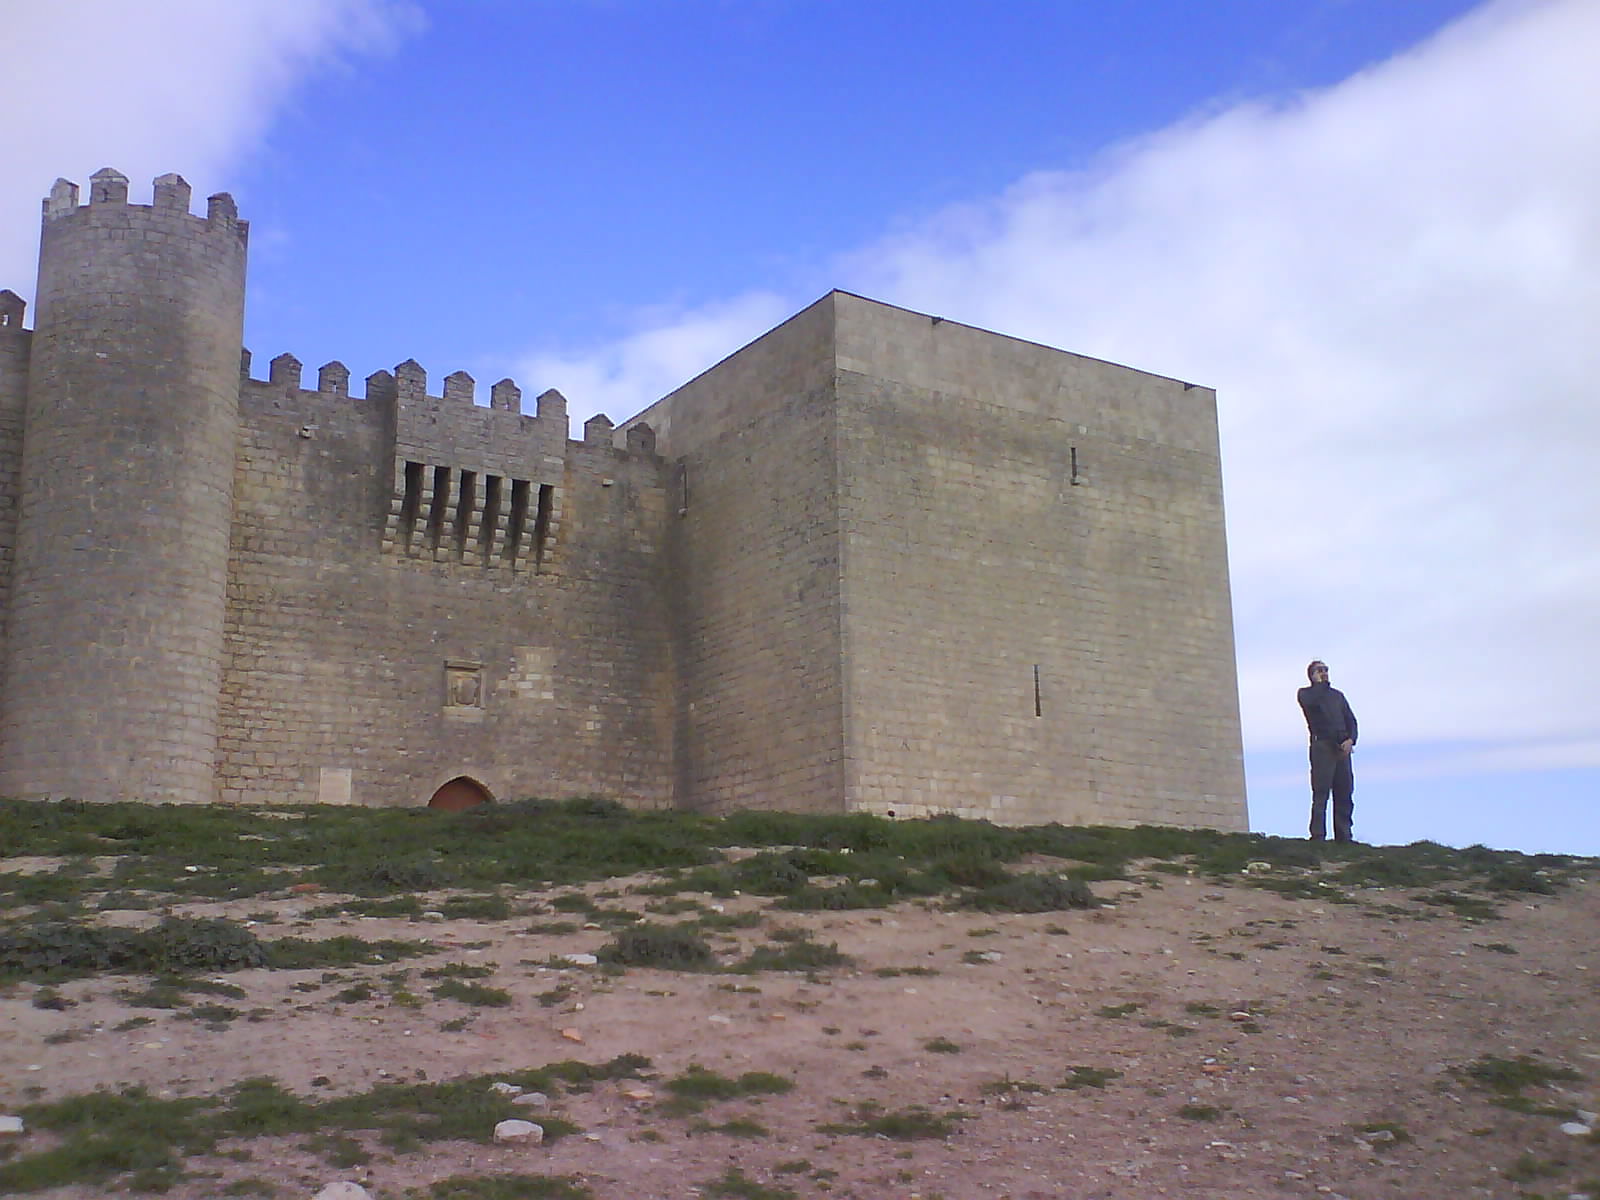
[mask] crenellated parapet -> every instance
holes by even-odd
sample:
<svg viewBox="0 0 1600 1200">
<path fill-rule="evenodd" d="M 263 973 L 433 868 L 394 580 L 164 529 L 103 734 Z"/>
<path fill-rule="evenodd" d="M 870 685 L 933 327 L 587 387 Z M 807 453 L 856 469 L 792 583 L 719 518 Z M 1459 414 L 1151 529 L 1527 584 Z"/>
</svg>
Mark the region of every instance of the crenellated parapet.
<svg viewBox="0 0 1600 1200">
<path fill-rule="evenodd" d="M 43 202 L 43 219 L 46 224 L 80 214 L 86 209 L 93 209 L 101 219 L 107 219 L 119 208 L 138 208 L 187 219 L 234 238 L 242 245 L 248 241 L 249 222 L 239 219 L 236 205 L 230 193 L 218 193 L 209 197 L 205 217 L 196 217 L 190 211 L 192 188 L 180 175 L 169 173 L 154 179 L 152 204 L 148 206 L 130 204 L 130 188 L 127 176 L 108 166 L 91 175 L 88 205 L 80 205 L 80 190 L 77 183 L 58 178 Z"/>
</svg>

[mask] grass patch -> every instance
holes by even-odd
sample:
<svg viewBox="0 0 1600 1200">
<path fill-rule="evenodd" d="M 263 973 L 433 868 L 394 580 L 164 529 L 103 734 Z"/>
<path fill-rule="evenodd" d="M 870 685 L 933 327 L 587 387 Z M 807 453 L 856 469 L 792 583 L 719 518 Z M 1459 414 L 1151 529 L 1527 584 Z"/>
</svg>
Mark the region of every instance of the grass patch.
<svg viewBox="0 0 1600 1200">
<path fill-rule="evenodd" d="M 931 1053 L 950 1054 L 960 1053 L 963 1049 L 958 1043 L 942 1037 L 935 1037 L 922 1042 L 923 1049 Z"/>
<path fill-rule="evenodd" d="M 709 1103 L 753 1096 L 783 1094 L 794 1088 L 792 1079 L 769 1072 L 748 1072 L 736 1077 L 727 1077 L 692 1063 L 683 1074 L 666 1081 L 665 1087 L 672 1097 L 658 1107 L 669 1115 L 686 1115 L 700 1112 Z"/>
<path fill-rule="evenodd" d="M 698 933 L 680 926 L 643 923 L 619 931 L 612 941 L 597 954 L 601 961 L 622 966 L 649 967 L 672 970 L 700 971 L 715 968 L 715 958 L 710 946 Z"/>
<path fill-rule="evenodd" d="M 1096 1010 L 1096 1015 L 1103 1018 L 1112 1019 L 1118 1019 L 1126 1017 L 1140 1011 L 1144 1006 L 1139 1002 L 1130 1002 L 1112 1006 L 1103 1006 Z"/>
<path fill-rule="evenodd" d="M 752 972 L 765 970 L 804 971 L 824 969 L 847 965 L 853 961 L 832 943 L 825 945 L 811 941 L 803 936 L 783 943 L 756 947 L 735 969 L 742 972 Z"/>
<path fill-rule="evenodd" d="M 454 1000 L 476 1007 L 505 1007 L 511 1005 L 512 997 L 508 991 L 456 978 L 448 978 L 431 988 L 431 994 L 437 998 Z"/>
<path fill-rule="evenodd" d="M 319 1143 L 327 1154 L 355 1155 L 350 1134 L 373 1131 L 392 1149 L 407 1150 L 438 1139 L 489 1143 L 495 1123 L 524 1113 L 489 1085 L 500 1079 L 549 1094 L 583 1090 L 602 1080 L 635 1077 L 650 1061 L 632 1054 L 598 1064 L 565 1061 L 538 1068 L 461 1078 L 438 1083 L 384 1084 L 365 1093 L 319 1101 L 292 1094 L 270 1079 L 249 1079 L 217 1097 L 162 1100 L 139 1088 L 95 1092 L 45 1104 L 24 1105 L 20 1113 L 31 1127 L 50 1131 L 63 1140 L 57 1147 L 0 1163 L 0 1191 L 11 1194 L 73 1184 L 98 1185 L 126 1176 L 129 1187 L 177 1175 L 186 1157 L 210 1152 L 221 1139 L 306 1134 L 329 1140 Z M 574 1133 L 574 1126 L 557 1118 L 542 1119 L 547 1139 Z"/>
<path fill-rule="evenodd" d="M 796 1200 L 797 1194 L 791 1189 L 777 1185 L 764 1185 L 745 1176 L 739 1168 L 730 1165 L 721 1177 L 698 1185 L 698 1193 L 703 1196 L 733 1198 L 737 1200 Z"/>
<path fill-rule="evenodd" d="M 1180 1106 L 1176 1113 L 1181 1119 L 1196 1121 L 1210 1121 L 1218 1119 L 1223 1115 L 1223 1110 L 1216 1106 L 1190 1102 Z"/>
<path fill-rule="evenodd" d="M 519 1174 L 484 1176 L 453 1176 L 430 1185 L 426 1195 L 429 1200 L 593 1200 L 593 1192 L 575 1176 L 550 1176 Z"/>
<path fill-rule="evenodd" d="M 1103 1089 L 1110 1081 L 1121 1077 L 1123 1073 L 1115 1069 L 1086 1066 L 1074 1066 L 1069 1068 L 1066 1077 L 1058 1087 L 1068 1090 L 1080 1090 L 1087 1087 Z"/>
<path fill-rule="evenodd" d="M 676 811 L 630 812 L 612 800 L 585 798 L 558 802 L 530 800 L 484 806 L 467 812 L 322 806 L 251 808 L 0 800 L 0 843 L 8 854 L 68 858 L 54 874 L 0 873 L 0 903 L 14 907 L 91 902 L 146 908 L 191 899 L 228 899 L 278 893 L 297 883 L 312 883 L 347 897 L 340 910 L 368 915 L 416 915 L 419 892 L 456 888 L 458 911 L 496 920 L 512 903 L 495 892 L 505 885 L 579 888 L 595 881 L 653 870 L 666 876 L 644 890 L 659 897 L 687 891 L 773 895 L 786 907 L 821 910 L 873 907 L 923 895 L 1004 888 L 992 902 L 1012 912 L 1039 901 L 1008 870 L 1028 855 L 1060 860 L 1075 880 L 1123 878 L 1154 863 L 1193 874 L 1235 878 L 1252 862 L 1298 879 L 1289 892 L 1329 899 L 1329 889 L 1302 886 L 1314 877 L 1339 887 L 1393 887 L 1531 895 L 1548 894 L 1596 865 L 1594 859 L 1415 843 L 1409 847 L 1309 846 L 1304 840 L 1151 826 L 1129 828 L 1048 826 L 1009 828 L 948 817 L 894 821 L 863 814 L 736 813 L 721 818 Z M 560 910 L 592 914 L 594 903 L 574 890 Z M 726 848 L 753 848 L 757 853 L 730 864 Z M 115 858 L 110 872 L 93 870 L 90 858 Z"/>
<path fill-rule="evenodd" d="M 1004 881 L 979 888 L 966 897 L 964 902 L 967 906 L 984 911 L 1001 911 L 1021 913 L 1033 913 L 1092 908 L 1097 903 L 1087 883 L 1080 879 L 1040 873 L 1025 873 L 1008 877 Z"/>
<path fill-rule="evenodd" d="M 727 1136 L 747 1138 L 764 1138 L 770 1136 L 770 1130 L 751 1118 L 735 1118 L 719 1124 L 701 1121 L 695 1123 L 689 1128 L 692 1133 L 719 1133 Z"/>
<path fill-rule="evenodd" d="M 1495 1104 L 1520 1112 L 1567 1116 L 1569 1109 L 1542 1107 L 1523 1094 L 1526 1088 L 1547 1086 L 1553 1083 L 1582 1081 L 1582 1074 L 1568 1067 L 1548 1064 L 1530 1056 L 1523 1055 L 1513 1059 L 1486 1056 L 1450 1071 L 1458 1078 L 1490 1093 Z"/>
<path fill-rule="evenodd" d="M 924 1106 L 916 1105 L 888 1112 L 882 1111 L 876 1104 L 862 1103 L 856 1107 L 849 1121 L 816 1125 L 818 1133 L 880 1137 L 898 1141 L 947 1138 L 957 1131 L 958 1123 L 967 1115 L 958 1111 L 937 1114 Z"/>
</svg>

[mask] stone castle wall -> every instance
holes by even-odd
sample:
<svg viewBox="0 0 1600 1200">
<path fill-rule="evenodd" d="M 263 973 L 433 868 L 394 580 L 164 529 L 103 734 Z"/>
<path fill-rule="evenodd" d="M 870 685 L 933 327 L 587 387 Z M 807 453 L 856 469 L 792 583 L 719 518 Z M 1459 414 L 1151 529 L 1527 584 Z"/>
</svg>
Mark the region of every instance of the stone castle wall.
<svg viewBox="0 0 1600 1200">
<path fill-rule="evenodd" d="M 475 406 L 469 396 L 428 397 L 420 367 L 402 364 L 399 387 L 385 374 L 369 380 L 365 399 L 299 388 L 296 376 L 244 384 L 232 552 L 220 796 L 225 801 L 417 804 L 455 776 L 470 776 L 495 796 L 620 794 L 645 807 L 671 800 L 670 662 L 661 595 L 662 467 L 653 453 L 568 441 L 557 396 L 536 417 Z M 509 513 L 483 521 L 484 481 L 504 479 L 507 502 L 520 475 L 531 494 L 516 561 L 508 555 Z M 397 537 L 397 512 L 406 505 L 406 463 L 421 463 L 428 492 Z M 546 519 L 543 548 L 533 548 L 540 485 L 562 494 L 562 522 Z"/>
<path fill-rule="evenodd" d="M 1209 390 L 841 294 L 838 302 L 838 394 L 850 791 L 853 808 L 915 816 L 945 811 L 1009 822 L 1174 823 L 1244 829 L 1243 775 L 1214 400 Z"/>
<path fill-rule="evenodd" d="M 1213 394 L 1207 390 L 833 292 L 624 424 L 596 416 L 569 439 L 565 398 L 548 391 L 525 413 L 517 386 L 501 380 L 479 406 L 473 379 L 458 371 L 430 395 L 425 370 L 409 360 L 351 393 L 347 368 L 330 362 L 309 387 L 289 354 L 253 379 L 233 324 L 242 308 L 242 228 L 225 196 L 192 218 L 181 179 L 162 177 L 154 206 L 128 205 L 125 179 L 103 171 L 88 207 L 63 182 L 47 201 L 46 231 L 90 231 L 45 255 L 38 331 L 23 330 L 20 300 L 0 291 L 0 616 L 10 617 L 0 695 L 0 788 L 16 794 L 259 803 L 423 804 L 435 800 L 602 794 L 642 807 L 964 814 L 1002 821 L 1158 822 L 1243 828 L 1246 822 Z M 57 670 L 68 685 L 37 714 L 29 702 Z M 217 250 L 218 233 L 237 237 L 240 277 Z M 201 355 L 178 331 L 188 320 L 204 331 Z"/>
</svg>

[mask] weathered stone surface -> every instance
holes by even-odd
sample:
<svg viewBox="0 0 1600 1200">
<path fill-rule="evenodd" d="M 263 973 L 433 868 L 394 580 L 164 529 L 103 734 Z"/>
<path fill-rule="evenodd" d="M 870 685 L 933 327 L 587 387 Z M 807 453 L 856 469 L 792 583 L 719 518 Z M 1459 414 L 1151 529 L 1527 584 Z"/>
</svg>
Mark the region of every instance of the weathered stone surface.
<svg viewBox="0 0 1600 1200">
<path fill-rule="evenodd" d="M 629 421 L 594 416 L 572 440 L 564 398 L 548 390 L 528 415 L 506 380 L 478 407 L 470 376 L 455 371 L 430 396 L 427 370 L 411 359 L 370 376 L 359 399 L 336 362 L 307 390 L 294 355 L 276 354 L 266 381 L 241 378 L 246 229 L 226 195 L 192 216 L 181 178 L 164 175 L 154 205 L 129 204 L 125 179 L 98 176 L 83 207 L 71 185 L 55 190 L 45 220 L 35 332 L 12 303 L 0 325 L 0 612 L 8 669 L 0 687 L 0 794 L 200 802 L 466 806 L 501 797 L 616 795 L 635 805 L 961 815 L 1009 823 L 1106 821 L 1246 828 L 1214 395 L 1207 389 L 833 292 Z M 1182 707 L 1148 701 L 1177 687 Z"/>
<path fill-rule="evenodd" d="M 498 1122 L 494 1129 L 494 1142 L 504 1144 L 522 1144 L 537 1145 L 543 1141 L 544 1131 L 542 1127 L 534 1123 L 522 1120 L 512 1119 Z"/>
</svg>

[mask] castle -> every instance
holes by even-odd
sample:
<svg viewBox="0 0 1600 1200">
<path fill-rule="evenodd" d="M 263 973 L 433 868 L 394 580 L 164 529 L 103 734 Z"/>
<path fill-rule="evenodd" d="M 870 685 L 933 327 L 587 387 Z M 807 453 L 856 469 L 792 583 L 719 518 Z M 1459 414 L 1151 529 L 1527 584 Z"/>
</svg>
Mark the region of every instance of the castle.
<svg viewBox="0 0 1600 1200">
<path fill-rule="evenodd" d="M 597 415 L 571 440 L 564 397 L 548 390 L 525 412 L 518 387 L 502 380 L 481 406 L 468 374 L 448 375 L 435 395 L 415 361 L 369 376 L 357 397 L 342 363 L 321 366 L 311 387 L 287 353 L 256 379 L 242 346 L 247 226 L 224 193 L 196 217 L 181 176 L 157 178 L 151 205 L 130 204 L 128 179 L 109 168 L 93 175 L 88 203 L 63 179 L 45 200 L 33 330 L 17 293 L 0 291 L 0 795 L 114 800 L 458 807 L 521 796 L 612 795 L 635 807 L 964 815 L 1008 823 L 1152 823 L 1247 828 L 1214 392 L 834 291 L 619 427 Z"/>
</svg>

